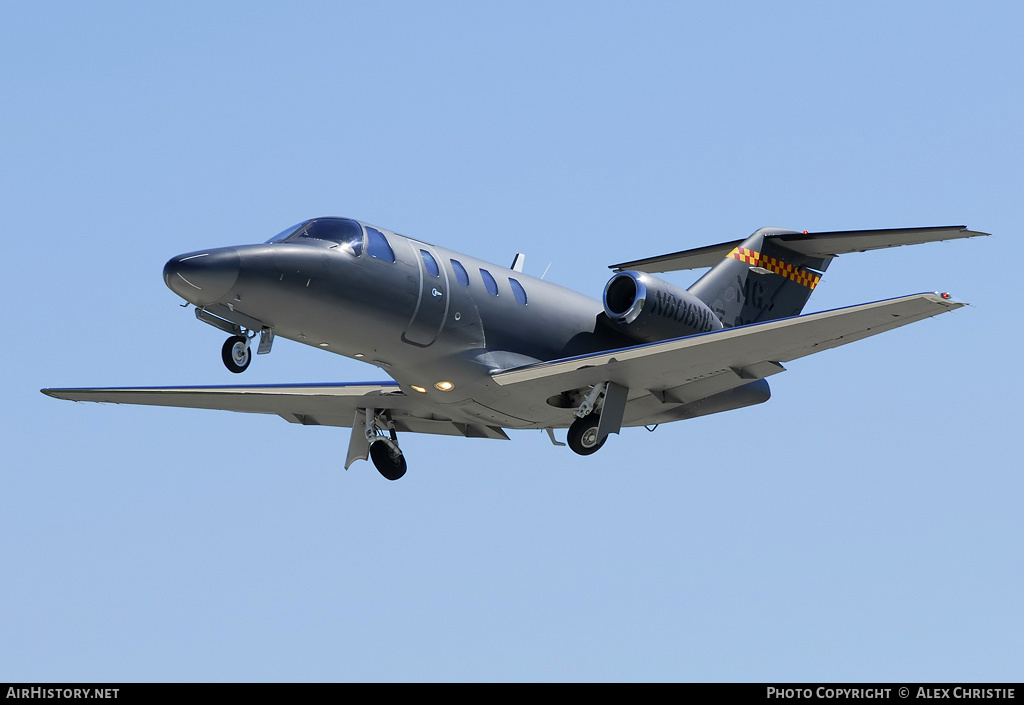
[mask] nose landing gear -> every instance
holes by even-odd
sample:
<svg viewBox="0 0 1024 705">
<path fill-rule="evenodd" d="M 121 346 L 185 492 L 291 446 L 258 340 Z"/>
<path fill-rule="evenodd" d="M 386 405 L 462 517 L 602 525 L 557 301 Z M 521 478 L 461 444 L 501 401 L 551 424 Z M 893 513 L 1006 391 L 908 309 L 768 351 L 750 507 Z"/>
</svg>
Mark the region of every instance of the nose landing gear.
<svg viewBox="0 0 1024 705">
<path fill-rule="evenodd" d="M 226 341 L 222 348 L 222 359 L 228 370 L 234 373 L 240 373 L 246 370 L 251 361 L 251 353 L 252 343 L 257 333 L 253 330 L 239 327 L 240 332 Z M 273 331 L 265 327 L 259 331 L 260 341 L 256 354 L 266 354 L 270 352 L 274 337 Z"/>
<path fill-rule="evenodd" d="M 229 307 L 219 307 L 216 314 L 197 306 L 195 312 L 197 319 L 223 331 L 231 334 L 222 347 L 222 360 L 227 369 L 234 373 L 240 373 L 246 370 L 251 361 L 253 342 L 258 333 L 260 340 L 256 353 L 260 355 L 270 353 L 274 339 L 273 329 Z M 223 316 L 229 317 L 234 320 L 228 320 Z"/>
<path fill-rule="evenodd" d="M 228 370 L 234 373 L 240 373 L 246 370 L 251 361 L 250 342 L 252 338 L 242 335 L 238 335 L 227 339 L 222 348 L 222 359 Z"/>
</svg>

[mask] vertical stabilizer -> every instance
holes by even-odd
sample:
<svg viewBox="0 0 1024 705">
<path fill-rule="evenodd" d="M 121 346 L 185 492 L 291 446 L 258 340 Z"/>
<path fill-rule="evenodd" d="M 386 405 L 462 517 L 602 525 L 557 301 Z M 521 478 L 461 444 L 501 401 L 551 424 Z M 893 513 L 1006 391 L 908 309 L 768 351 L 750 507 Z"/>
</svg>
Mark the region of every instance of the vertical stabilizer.
<svg viewBox="0 0 1024 705">
<path fill-rule="evenodd" d="M 726 328 L 794 316 L 801 312 L 832 258 L 807 256 L 786 248 L 781 239 L 768 236 L 799 233 L 775 228 L 762 228 L 731 250 L 729 254 L 687 290 L 709 306 Z"/>
</svg>

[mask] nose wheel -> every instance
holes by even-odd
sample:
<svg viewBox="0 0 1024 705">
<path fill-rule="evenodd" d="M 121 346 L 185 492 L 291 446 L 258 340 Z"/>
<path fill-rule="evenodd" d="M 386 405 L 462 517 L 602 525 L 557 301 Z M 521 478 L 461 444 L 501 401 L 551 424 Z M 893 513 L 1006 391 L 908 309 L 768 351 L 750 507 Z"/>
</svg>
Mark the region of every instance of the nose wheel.
<svg viewBox="0 0 1024 705">
<path fill-rule="evenodd" d="M 250 337 L 242 336 L 234 336 L 226 340 L 222 348 L 222 359 L 228 370 L 234 373 L 240 373 L 246 370 L 251 361 Z"/>
</svg>

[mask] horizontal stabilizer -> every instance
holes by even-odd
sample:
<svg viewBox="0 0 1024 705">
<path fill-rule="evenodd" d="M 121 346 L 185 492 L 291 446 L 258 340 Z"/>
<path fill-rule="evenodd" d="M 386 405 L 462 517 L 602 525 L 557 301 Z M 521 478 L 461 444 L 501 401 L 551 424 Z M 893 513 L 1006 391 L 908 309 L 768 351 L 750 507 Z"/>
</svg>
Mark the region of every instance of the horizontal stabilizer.
<svg viewBox="0 0 1024 705">
<path fill-rule="evenodd" d="M 794 252 L 811 258 L 820 259 L 851 253 L 891 247 L 988 235 L 988 233 L 968 230 L 965 226 L 946 226 L 940 227 L 800 233 L 792 231 L 780 231 L 766 236 L 766 240 L 772 240 Z M 612 265 L 611 270 L 620 271 L 635 269 L 650 273 L 664 272 L 712 267 L 728 255 L 735 248 L 742 244 L 743 239 Z"/>
</svg>

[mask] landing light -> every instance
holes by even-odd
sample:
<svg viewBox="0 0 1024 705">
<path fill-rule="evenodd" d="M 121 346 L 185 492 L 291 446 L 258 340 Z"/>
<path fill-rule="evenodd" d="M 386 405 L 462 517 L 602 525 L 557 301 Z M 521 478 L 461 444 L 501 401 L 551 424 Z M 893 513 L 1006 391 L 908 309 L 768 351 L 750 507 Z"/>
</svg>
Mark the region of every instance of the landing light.
<svg viewBox="0 0 1024 705">
<path fill-rule="evenodd" d="M 411 385 L 411 389 L 412 389 L 417 392 L 425 394 L 427 390 L 421 386 Z"/>
<path fill-rule="evenodd" d="M 433 386 L 440 391 L 447 392 L 453 390 L 455 386 L 452 382 L 448 381 L 439 381 Z"/>
</svg>

